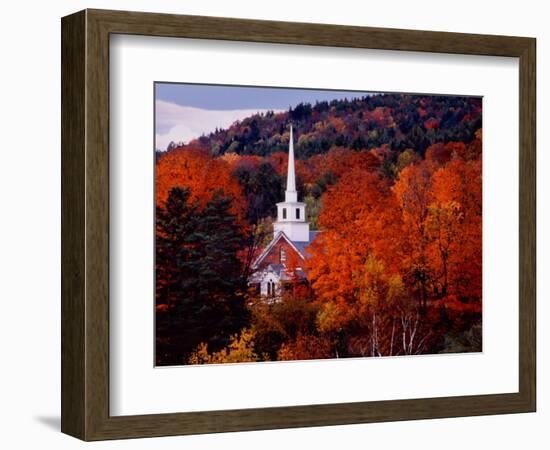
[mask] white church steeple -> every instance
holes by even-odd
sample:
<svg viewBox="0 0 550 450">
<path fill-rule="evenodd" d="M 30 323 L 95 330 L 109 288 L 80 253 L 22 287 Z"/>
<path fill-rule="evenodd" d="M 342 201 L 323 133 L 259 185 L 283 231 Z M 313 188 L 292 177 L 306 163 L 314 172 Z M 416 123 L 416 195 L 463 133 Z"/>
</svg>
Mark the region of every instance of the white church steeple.
<svg viewBox="0 0 550 450">
<path fill-rule="evenodd" d="M 287 181 L 285 195 L 285 202 L 297 202 L 297 195 L 295 179 L 295 169 L 294 156 L 293 133 L 293 128 L 291 124 L 290 128 L 289 147 L 288 163 L 287 174 Z"/>
<path fill-rule="evenodd" d="M 295 170 L 293 135 L 293 129 L 291 124 L 290 128 L 289 149 L 286 190 L 284 202 L 277 203 L 277 221 L 273 224 L 275 235 L 280 232 L 284 232 L 291 241 L 302 242 L 309 242 L 309 224 L 305 220 L 305 203 L 299 202 L 296 189 Z"/>
</svg>

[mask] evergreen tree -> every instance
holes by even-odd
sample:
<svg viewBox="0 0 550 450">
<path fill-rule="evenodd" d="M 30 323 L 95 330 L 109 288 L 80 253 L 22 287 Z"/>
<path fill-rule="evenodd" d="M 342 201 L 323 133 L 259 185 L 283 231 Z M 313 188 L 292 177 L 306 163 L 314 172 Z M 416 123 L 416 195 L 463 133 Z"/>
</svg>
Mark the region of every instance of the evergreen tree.
<svg viewBox="0 0 550 450">
<path fill-rule="evenodd" d="M 276 203 L 281 200 L 284 194 L 284 181 L 283 177 L 279 176 L 273 167 L 269 162 L 262 162 L 257 170 L 256 169 L 243 166 L 239 167 L 235 170 L 234 175 L 239 181 L 247 200 L 248 206 L 247 211 L 247 219 L 252 224 L 256 224 L 262 219 L 269 216 L 274 216 L 276 212 Z"/>
<path fill-rule="evenodd" d="M 242 293 L 247 285 L 242 275 L 242 265 L 236 254 L 243 245 L 244 238 L 236 219 L 231 212 L 232 200 L 221 191 L 217 191 L 201 210 L 196 202 L 191 201 L 189 189 L 175 188 L 170 191 L 164 210 L 157 210 L 156 268 L 157 272 L 157 365 L 185 364 L 192 351 L 203 341 L 214 351 L 226 346 L 231 336 L 247 324 L 247 314 Z"/>
</svg>

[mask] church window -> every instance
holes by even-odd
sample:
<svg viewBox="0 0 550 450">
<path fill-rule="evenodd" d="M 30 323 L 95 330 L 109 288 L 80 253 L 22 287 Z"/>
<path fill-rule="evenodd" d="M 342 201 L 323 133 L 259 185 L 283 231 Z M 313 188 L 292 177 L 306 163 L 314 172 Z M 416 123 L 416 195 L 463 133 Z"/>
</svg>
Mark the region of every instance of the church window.
<svg viewBox="0 0 550 450">
<path fill-rule="evenodd" d="M 296 208 L 296 219 L 300 219 L 300 208 Z"/>
<path fill-rule="evenodd" d="M 268 296 L 271 296 L 272 295 L 271 290 L 271 281 L 268 281 L 267 284 L 267 292 Z"/>
<path fill-rule="evenodd" d="M 283 207 L 282 212 L 283 219 L 286 219 L 287 217 L 287 211 L 285 207 L 284 209 Z"/>
<path fill-rule="evenodd" d="M 285 250 L 281 248 L 280 251 L 280 262 L 282 263 L 286 261 L 286 252 Z"/>
</svg>

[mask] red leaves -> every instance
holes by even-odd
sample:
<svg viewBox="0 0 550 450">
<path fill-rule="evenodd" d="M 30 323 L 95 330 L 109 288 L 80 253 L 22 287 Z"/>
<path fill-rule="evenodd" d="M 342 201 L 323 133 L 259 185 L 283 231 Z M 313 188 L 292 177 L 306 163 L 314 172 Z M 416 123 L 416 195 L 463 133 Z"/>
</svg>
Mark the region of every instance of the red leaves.
<svg viewBox="0 0 550 450">
<path fill-rule="evenodd" d="M 440 121 L 438 119 L 434 118 L 430 118 L 424 122 L 424 128 L 427 130 L 434 129 L 438 129 L 440 125 Z"/>
</svg>

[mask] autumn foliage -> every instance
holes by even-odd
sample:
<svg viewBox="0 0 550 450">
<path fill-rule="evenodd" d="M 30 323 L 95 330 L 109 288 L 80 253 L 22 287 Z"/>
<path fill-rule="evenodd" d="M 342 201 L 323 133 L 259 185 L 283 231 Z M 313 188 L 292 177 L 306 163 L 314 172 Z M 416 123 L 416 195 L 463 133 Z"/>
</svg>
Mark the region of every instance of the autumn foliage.
<svg viewBox="0 0 550 450">
<path fill-rule="evenodd" d="M 459 103 L 467 113 L 461 114 L 428 97 L 419 97 L 400 110 L 393 96 L 370 109 L 341 111 L 332 106 L 302 111 L 314 124 L 297 137 L 301 149 L 314 148 L 329 133 L 350 133 L 361 111 L 367 137 L 372 131 L 407 136 L 401 149 L 391 142 L 362 148 L 336 144 L 321 152 L 304 152 L 296 164 L 298 195 L 307 203 L 308 221 L 321 232 L 309 247 L 304 268 L 308 280 L 291 277 L 277 301 L 267 302 L 247 285 L 251 262 L 270 238 L 275 203 L 282 200 L 288 156 L 274 144 L 277 151 L 226 152 L 224 138 L 241 130 L 242 124 L 186 146 L 175 147 L 161 154 L 156 163 L 157 246 L 156 251 L 157 364 L 162 365 L 406 355 L 481 350 L 482 274 L 482 133 L 478 119 L 482 106 L 476 101 Z M 267 137 L 259 119 L 256 132 L 249 120 L 246 133 L 256 134 L 264 146 Z M 288 273 L 298 273 L 302 264 L 288 256 Z M 408 127 L 421 126 L 423 143 L 415 143 L 416 135 Z M 273 135 L 284 141 L 285 129 L 273 128 Z M 449 124 L 456 125 L 452 137 L 464 139 L 450 139 Z M 328 122 L 314 121 L 324 115 L 331 118 Z"/>
<path fill-rule="evenodd" d="M 449 156 L 435 160 L 429 149 L 425 158 L 403 168 L 392 185 L 378 172 L 351 171 L 324 194 L 320 222 L 323 232 L 311 247 L 311 258 L 307 261 L 308 277 L 320 303 L 319 326 L 328 333 L 346 333 L 346 352 L 351 355 L 388 355 L 421 353 L 446 350 L 444 336 L 436 335 L 434 330 L 450 319 L 453 325 L 447 332 L 455 331 L 453 327 L 468 329 L 481 320 L 481 158 L 464 159 L 465 147 L 453 143 L 442 146 Z"/>
<path fill-rule="evenodd" d="M 197 199 L 202 207 L 216 190 L 222 190 L 226 195 L 230 195 L 233 199 L 232 210 L 239 217 L 243 217 L 245 206 L 241 194 L 241 189 L 237 180 L 231 177 L 230 164 L 222 158 L 212 158 L 205 149 L 189 147 L 185 147 L 164 153 L 156 165 L 155 193 L 157 206 L 162 207 L 165 203 L 171 189 L 177 186 L 184 186 L 190 189 L 192 198 Z"/>
</svg>

